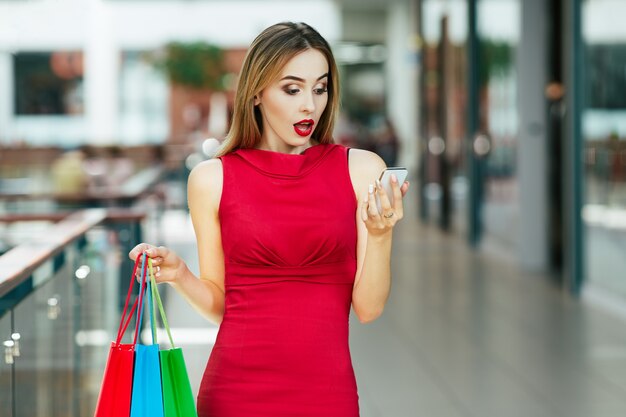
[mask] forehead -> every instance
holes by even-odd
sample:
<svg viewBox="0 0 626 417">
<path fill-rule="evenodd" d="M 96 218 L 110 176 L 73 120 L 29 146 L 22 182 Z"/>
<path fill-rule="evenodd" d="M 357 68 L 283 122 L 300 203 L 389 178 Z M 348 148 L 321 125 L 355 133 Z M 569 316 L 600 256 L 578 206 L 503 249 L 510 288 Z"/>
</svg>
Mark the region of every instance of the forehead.
<svg viewBox="0 0 626 417">
<path fill-rule="evenodd" d="M 291 58 L 284 66 L 281 72 L 281 77 L 289 75 L 296 76 L 306 79 L 316 79 L 329 71 L 329 66 L 325 56 L 318 49 L 307 49 Z"/>
</svg>

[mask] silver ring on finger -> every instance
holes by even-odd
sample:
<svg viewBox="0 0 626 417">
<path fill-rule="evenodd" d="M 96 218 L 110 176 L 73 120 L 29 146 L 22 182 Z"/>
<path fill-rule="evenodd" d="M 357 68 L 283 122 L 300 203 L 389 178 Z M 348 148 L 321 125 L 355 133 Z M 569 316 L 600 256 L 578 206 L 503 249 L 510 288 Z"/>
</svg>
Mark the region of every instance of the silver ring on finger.
<svg viewBox="0 0 626 417">
<path fill-rule="evenodd" d="M 384 218 L 388 219 L 394 216 L 395 213 L 392 211 L 389 212 L 383 215 Z"/>
</svg>

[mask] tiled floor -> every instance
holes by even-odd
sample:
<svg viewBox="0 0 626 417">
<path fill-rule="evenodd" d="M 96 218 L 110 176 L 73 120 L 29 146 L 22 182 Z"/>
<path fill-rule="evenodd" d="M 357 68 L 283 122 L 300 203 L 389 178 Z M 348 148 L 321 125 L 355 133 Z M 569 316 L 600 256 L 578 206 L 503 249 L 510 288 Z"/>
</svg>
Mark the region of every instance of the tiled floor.
<svg viewBox="0 0 626 417">
<path fill-rule="evenodd" d="M 545 276 L 522 273 L 511 261 L 471 251 L 462 239 L 444 234 L 415 220 L 415 206 L 408 204 L 406 218 L 395 233 L 393 264 L 393 289 L 385 314 L 373 324 L 363 325 L 353 319 L 351 323 L 351 348 L 360 391 L 362 417 L 561 417 L 623 417 L 626 413 L 626 322 L 580 302 L 552 286 Z M 196 390 L 209 353 L 215 330 L 183 303 L 178 295 L 170 294 L 167 303 L 172 326 L 178 328 L 197 328 L 195 341 L 189 337 L 183 345 L 192 381 Z M 193 242 L 193 233 L 184 213 L 169 212 L 164 218 L 168 244 L 184 256 L 197 271 L 197 256 Z"/>
</svg>

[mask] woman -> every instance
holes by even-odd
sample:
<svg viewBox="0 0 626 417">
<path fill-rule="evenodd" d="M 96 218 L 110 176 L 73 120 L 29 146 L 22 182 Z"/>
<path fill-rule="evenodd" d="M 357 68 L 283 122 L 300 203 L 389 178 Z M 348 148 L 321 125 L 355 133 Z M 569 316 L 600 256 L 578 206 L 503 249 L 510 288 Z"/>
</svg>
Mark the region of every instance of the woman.
<svg viewBox="0 0 626 417">
<path fill-rule="evenodd" d="M 370 322 L 381 314 L 390 290 L 390 258 L 393 227 L 402 216 L 402 197 L 409 185 L 393 183 L 394 196 L 387 196 L 375 181 L 386 166 L 376 154 L 333 144 L 332 133 L 338 105 L 338 73 L 329 45 L 312 27 L 302 23 L 280 23 L 265 30 L 255 39 L 245 59 L 239 81 L 231 130 L 217 158 L 199 164 L 188 178 L 188 202 L 199 248 L 200 276 L 196 278 L 178 256 L 166 248 L 140 244 L 129 253 L 131 260 L 144 250 L 158 267 L 157 281 L 169 283 L 208 319 L 221 325 L 198 394 L 198 415 L 216 417 L 294 417 L 298 416 L 353 417 L 359 415 L 357 390 L 348 347 L 348 318 L 351 305 L 361 322 Z M 376 196 L 382 201 L 382 213 L 377 213 Z"/>
</svg>

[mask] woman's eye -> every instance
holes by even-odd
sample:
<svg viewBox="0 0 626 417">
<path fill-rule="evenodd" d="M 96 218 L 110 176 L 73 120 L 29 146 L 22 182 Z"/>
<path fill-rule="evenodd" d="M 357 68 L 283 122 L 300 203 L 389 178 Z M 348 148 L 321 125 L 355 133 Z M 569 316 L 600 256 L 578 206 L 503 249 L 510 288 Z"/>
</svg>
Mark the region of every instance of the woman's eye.
<svg viewBox="0 0 626 417">
<path fill-rule="evenodd" d="M 314 92 L 318 95 L 322 95 L 326 93 L 327 92 L 327 88 L 325 87 L 321 87 L 323 88 L 318 88 L 314 89 Z"/>
<path fill-rule="evenodd" d="M 288 88 L 283 90 L 290 95 L 294 95 L 298 93 L 299 91 L 299 89 Z"/>
</svg>

